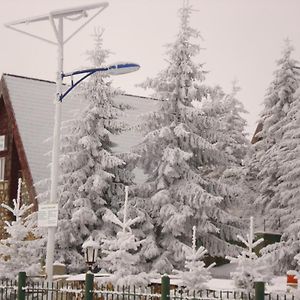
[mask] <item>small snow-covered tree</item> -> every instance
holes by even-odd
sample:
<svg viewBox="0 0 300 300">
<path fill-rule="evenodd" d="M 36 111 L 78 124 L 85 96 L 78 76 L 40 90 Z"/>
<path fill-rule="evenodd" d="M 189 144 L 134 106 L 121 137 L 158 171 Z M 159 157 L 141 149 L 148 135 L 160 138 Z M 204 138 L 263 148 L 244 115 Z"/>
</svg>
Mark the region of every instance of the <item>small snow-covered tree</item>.
<svg viewBox="0 0 300 300">
<path fill-rule="evenodd" d="M 185 270 L 181 271 L 175 271 L 179 276 L 182 282 L 182 284 L 187 290 L 191 292 L 196 291 L 207 288 L 206 283 L 211 279 L 211 275 L 210 270 L 216 263 L 212 263 L 209 267 L 205 267 L 205 263 L 202 260 L 205 256 L 207 254 L 207 250 L 202 246 L 199 247 L 197 251 L 196 246 L 196 226 L 193 227 L 193 232 L 192 247 L 186 246 L 184 249 L 186 257 L 185 264 Z"/>
<path fill-rule="evenodd" d="M 140 251 L 141 245 L 145 240 L 138 240 L 135 236 L 131 228 L 136 223 L 139 221 L 139 217 L 132 219 L 127 217 L 128 201 L 128 190 L 126 190 L 125 202 L 123 212 L 123 220 L 121 221 L 116 215 L 109 211 L 103 216 L 104 221 L 111 222 L 116 225 L 119 229 L 115 237 L 103 239 L 102 252 L 106 255 L 102 259 L 104 266 L 113 274 L 106 280 L 116 286 L 146 286 L 150 283 L 149 278 L 149 274 L 143 273 L 143 258 Z"/>
<path fill-rule="evenodd" d="M 151 259 L 153 263 L 153 268 L 161 273 L 170 273 L 174 268 L 182 269 L 184 265 L 184 253 L 183 248 L 191 239 L 192 226 L 197 226 L 197 237 L 210 254 L 219 256 L 236 253 L 236 246 L 228 242 L 236 237 L 239 232 L 239 219 L 230 214 L 222 205 L 226 188 L 222 181 L 209 178 L 208 174 L 215 168 L 221 165 L 226 165 L 229 161 L 228 156 L 218 149 L 215 143 L 221 139 L 225 140 L 227 136 L 218 131 L 220 121 L 194 105 L 194 101 L 200 101 L 205 95 L 202 83 L 205 73 L 201 64 L 195 63 L 193 59 L 200 51 L 200 46 L 192 41 L 200 37 L 200 33 L 189 25 L 192 10 L 191 6 L 184 6 L 180 11 L 180 18 L 181 22 L 178 35 L 174 43 L 168 46 L 168 65 L 166 69 L 160 72 L 156 78 L 146 80 L 143 87 L 153 89 L 157 98 L 164 100 L 159 110 L 144 117 L 144 122 L 141 126 L 144 136 L 143 142 L 138 145 L 135 150 L 141 157 L 140 163 L 148 178 L 147 182 L 133 189 L 136 197 L 136 202 L 139 207 L 144 209 L 152 221 L 156 247 L 157 251 Z"/>
<path fill-rule="evenodd" d="M 41 271 L 41 260 L 44 241 L 40 236 L 38 232 L 36 213 L 31 213 L 32 205 L 21 204 L 21 179 L 19 179 L 18 186 L 17 199 L 13 199 L 13 208 L 3 204 L 0 205 L 13 214 L 15 221 L 7 222 L 6 220 L 4 228 L 8 234 L 7 238 L 0 240 L 0 278 L 4 278 L 15 279 L 19 272 L 23 271 L 30 275 L 38 275 Z"/>
<path fill-rule="evenodd" d="M 254 248 L 260 244 L 265 240 L 262 238 L 254 242 L 253 225 L 253 217 L 250 217 L 250 230 L 248 235 L 247 233 L 247 240 L 240 236 L 237 238 L 243 243 L 246 248 L 240 252 L 242 253 L 236 257 L 227 256 L 226 258 L 230 260 L 231 263 L 236 263 L 237 267 L 235 271 L 230 274 L 233 280 L 236 287 L 239 288 L 244 289 L 248 292 L 252 292 L 254 287 L 254 280 L 262 280 L 266 282 L 269 282 L 271 278 L 271 267 L 265 259 L 259 258 L 255 252 L 254 253 Z"/>
<path fill-rule="evenodd" d="M 56 235 L 56 259 L 66 264 L 70 271 L 81 271 L 84 267 L 84 260 L 81 249 L 83 243 L 90 235 L 97 241 L 106 236 L 112 234 L 110 227 L 103 222 L 102 216 L 109 209 L 116 213 L 121 205 L 119 201 L 120 197 L 123 193 L 124 186 L 132 183 L 133 176 L 130 169 L 130 164 L 134 155 L 127 153 L 115 154 L 112 149 L 111 135 L 118 134 L 126 129 L 125 124 L 118 119 L 121 114 L 124 106 L 115 103 L 113 99 L 119 92 L 111 86 L 109 76 L 97 71 L 87 82 L 81 84 L 77 101 L 82 100 L 82 108 L 73 119 L 64 123 L 62 134 L 60 162 L 60 168 L 61 174 L 58 187 L 59 203 L 59 212 L 58 229 Z M 102 32 L 96 32 L 95 37 L 95 49 L 88 52 L 88 57 L 93 67 L 103 67 L 109 51 L 102 49 Z"/>
</svg>

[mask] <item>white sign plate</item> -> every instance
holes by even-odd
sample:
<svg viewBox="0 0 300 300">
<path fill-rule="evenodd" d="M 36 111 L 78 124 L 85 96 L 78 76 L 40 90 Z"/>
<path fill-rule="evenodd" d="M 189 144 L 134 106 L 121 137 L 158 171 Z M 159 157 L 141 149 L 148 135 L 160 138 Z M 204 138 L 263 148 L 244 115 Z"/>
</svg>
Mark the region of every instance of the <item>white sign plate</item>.
<svg viewBox="0 0 300 300">
<path fill-rule="evenodd" d="M 58 204 L 41 204 L 40 206 L 39 204 L 38 217 L 38 226 L 41 227 L 57 227 L 58 219 Z"/>
</svg>

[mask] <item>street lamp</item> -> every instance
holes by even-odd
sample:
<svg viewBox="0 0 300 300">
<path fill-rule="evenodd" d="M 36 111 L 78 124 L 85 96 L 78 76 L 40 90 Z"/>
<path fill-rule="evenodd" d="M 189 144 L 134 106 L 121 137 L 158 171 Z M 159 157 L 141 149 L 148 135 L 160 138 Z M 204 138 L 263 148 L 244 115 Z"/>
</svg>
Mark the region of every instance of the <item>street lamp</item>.
<svg viewBox="0 0 300 300">
<path fill-rule="evenodd" d="M 104 67 L 81 70 L 61 74 L 62 78 L 69 77 L 71 77 L 71 85 L 65 92 L 61 94 L 59 100 L 62 101 L 64 97 L 68 95 L 78 84 L 88 77 L 97 72 L 98 72 L 109 75 L 118 75 L 130 73 L 138 70 L 140 67 L 138 64 L 130 62 L 119 62 Z M 85 75 L 75 82 L 74 83 L 73 77 L 76 75 L 81 75 L 83 74 Z"/>
<path fill-rule="evenodd" d="M 92 268 L 96 261 L 98 253 L 99 246 L 97 242 L 96 243 L 90 235 L 89 239 L 84 242 L 82 246 L 84 254 L 85 261 L 88 266 L 90 272 L 91 270 L 92 272 Z"/>
<path fill-rule="evenodd" d="M 28 18 L 5 24 L 6 27 L 54 45 L 58 46 L 58 63 L 56 81 L 55 112 L 54 118 L 53 141 L 52 152 L 51 177 L 50 198 L 49 203 L 57 205 L 58 168 L 60 143 L 60 137 L 62 101 L 67 94 L 84 79 L 96 72 L 103 72 L 110 75 L 114 75 L 123 74 L 137 70 L 139 67 L 137 64 L 127 63 L 116 64 L 103 68 L 85 70 L 68 73 L 63 73 L 63 46 L 86 25 L 99 14 L 109 5 L 108 2 L 98 3 L 66 9 L 53 11 L 46 15 L 42 16 Z M 42 21 L 49 21 L 55 34 L 55 42 L 46 38 L 22 30 L 15 26 L 31 23 L 39 22 Z M 53 277 L 53 267 L 54 253 L 55 233 L 56 227 L 48 227 L 48 234 L 46 258 L 46 269 L 47 279 L 50 285 L 51 285 Z M 98 11 L 93 15 L 65 39 L 63 33 L 63 28 L 64 20 L 77 20 L 84 17 L 88 17 L 88 12 L 95 9 Z M 70 88 L 63 94 L 63 81 L 64 77 L 74 76 L 83 74 L 85 75 L 74 84 L 73 80 Z"/>
</svg>

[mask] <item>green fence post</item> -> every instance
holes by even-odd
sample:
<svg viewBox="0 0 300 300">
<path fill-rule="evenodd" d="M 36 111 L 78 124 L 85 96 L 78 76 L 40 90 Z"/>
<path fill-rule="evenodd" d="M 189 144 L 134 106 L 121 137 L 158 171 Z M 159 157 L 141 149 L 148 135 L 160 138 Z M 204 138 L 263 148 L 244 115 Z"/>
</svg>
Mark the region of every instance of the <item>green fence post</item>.
<svg viewBox="0 0 300 300">
<path fill-rule="evenodd" d="M 18 277 L 18 284 L 17 299 L 20 300 L 25 300 L 25 289 L 24 289 L 26 285 L 26 273 L 24 272 L 19 272 Z"/>
<path fill-rule="evenodd" d="M 264 300 L 265 290 L 265 283 L 261 281 L 257 281 L 256 283 L 255 281 L 255 300 Z"/>
<path fill-rule="evenodd" d="M 94 276 L 91 272 L 87 272 L 89 273 L 86 273 L 85 284 L 85 300 L 93 300 L 93 290 Z"/>
<path fill-rule="evenodd" d="M 161 300 L 169 300 L 170 298 L 170 279 L 168 275 L 163 275 L 161 278 Z"/>
</svg>

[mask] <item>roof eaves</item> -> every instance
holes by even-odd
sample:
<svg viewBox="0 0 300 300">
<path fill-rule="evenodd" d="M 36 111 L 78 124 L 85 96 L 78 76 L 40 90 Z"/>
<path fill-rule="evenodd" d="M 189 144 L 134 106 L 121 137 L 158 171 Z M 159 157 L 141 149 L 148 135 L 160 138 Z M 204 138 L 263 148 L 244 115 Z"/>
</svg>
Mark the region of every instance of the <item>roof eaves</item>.
<svg viewBox="0 0 300 300">
<path fill-rule="evenodd" d="M 3 73 L 3 76 L 8 76 L 18 78 L 30 80 L 32 80 L 36 81 L 49 83 L 54 84 L 57 82 L 53 81 L 41 79 L 30 77 L 24 76 L 13 74 L 7 73 Z"/>
</svg>

